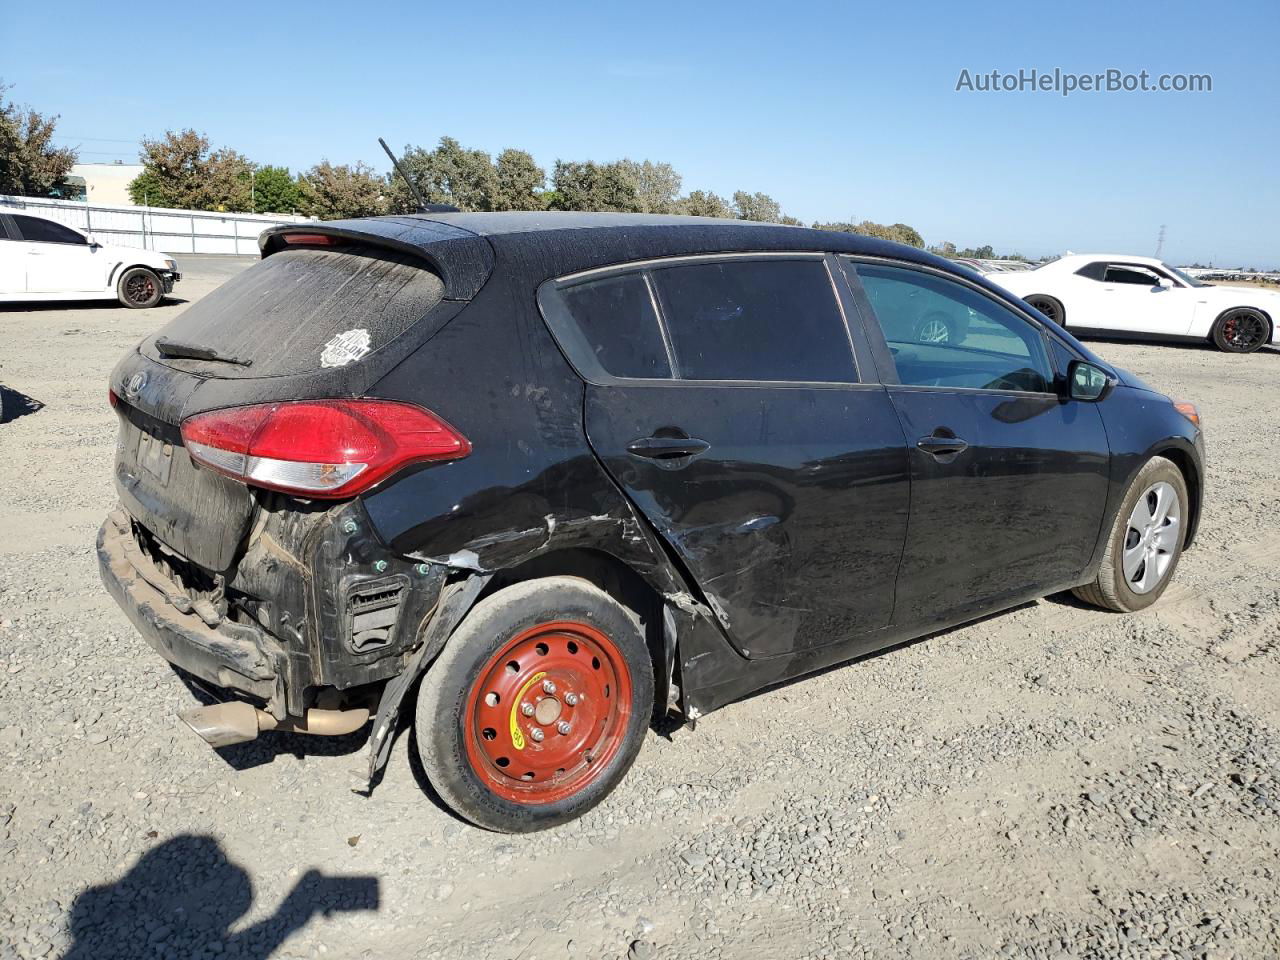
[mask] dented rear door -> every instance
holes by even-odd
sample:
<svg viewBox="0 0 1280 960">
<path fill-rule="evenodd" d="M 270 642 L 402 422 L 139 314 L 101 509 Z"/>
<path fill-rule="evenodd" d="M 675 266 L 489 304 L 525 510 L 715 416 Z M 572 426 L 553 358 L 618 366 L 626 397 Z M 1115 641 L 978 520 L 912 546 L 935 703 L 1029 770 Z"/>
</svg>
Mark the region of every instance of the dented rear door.
<svg viewBox="0 0 1280 960">
<path fill-rule="evenodd" d="M 882 386 L 859 382 L 847 327 L 822 257 L 692 259 L 568 281 L 543 310 L 587 382 L 585 416 L 588 439 L 607 469 L 678 556 L 740 650 L 754 660 L 856 639 L 889 624 L 909 502 L 904 437 Z"/>
</svg>

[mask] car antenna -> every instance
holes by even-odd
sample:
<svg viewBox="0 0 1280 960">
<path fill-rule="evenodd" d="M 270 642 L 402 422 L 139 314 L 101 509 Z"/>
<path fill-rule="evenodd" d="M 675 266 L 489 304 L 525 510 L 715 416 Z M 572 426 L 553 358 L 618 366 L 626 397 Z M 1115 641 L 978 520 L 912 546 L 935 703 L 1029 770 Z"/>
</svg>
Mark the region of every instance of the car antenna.
<svg viewBox="0 0 1280 960">
<path fill-rule="evenodd" d="M 445 204 L 430 204 L 426 203 L 417 185 L 407 174 L 396 157 L 382 137 L 377 140 L 391 161 L 396 171 L 404 181 L 417 202 L 420 212 L 426 213 L 441 212 L 460 212 L 459 208 Z"/>
</svg>

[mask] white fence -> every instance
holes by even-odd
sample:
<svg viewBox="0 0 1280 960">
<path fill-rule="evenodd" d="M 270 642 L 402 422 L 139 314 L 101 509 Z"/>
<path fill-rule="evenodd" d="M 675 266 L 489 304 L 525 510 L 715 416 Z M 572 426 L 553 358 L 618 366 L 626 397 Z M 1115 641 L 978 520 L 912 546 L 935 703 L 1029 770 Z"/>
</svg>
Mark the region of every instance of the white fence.
<svg viewBox="0 0 1280 960">
<path fill-rule="evenodd" d="M 190 253 L 258 255 L 257 241 L 262 230 L 275 224 L 305 222 L 308 218 L 285 215 L 259 215 L 127 206 L 95 206 L 81 202 L 29 197 L 0 196 L 0 212 L 26 212 L 92 233 L 102 243 L 138 247 L 174 254 Z"/>
</svg>

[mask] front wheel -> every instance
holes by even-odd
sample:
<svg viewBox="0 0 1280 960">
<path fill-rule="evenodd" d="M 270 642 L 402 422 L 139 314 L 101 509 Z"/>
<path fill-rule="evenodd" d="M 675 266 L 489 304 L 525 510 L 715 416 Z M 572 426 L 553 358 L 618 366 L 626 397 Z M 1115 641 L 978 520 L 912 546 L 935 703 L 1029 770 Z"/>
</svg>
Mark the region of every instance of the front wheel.
<svg viewBox="0 0 1280 960">
<path fill-rule="evenodd" d="M 464 620 L 422 680 L 415 723 L 418 754 L 431 786 L 454 811 L 481 827 L 504 832 L 526 832 L 553 826 L 581 816 L 605 798 L 624 777 L 639 751 L 652 710 L 654 685 L 650 656 L 637 615 L 595 586 L 576 577 L 554 576 L 515 584 L 482 600 Z"/>
<path fill-rule="evenodd" d="M 1266 318 L 1258 311 L 1251 308 L 1236 308 L 1223 313 L 1215 323 L 1212 332 L 1212 341 L 1221 351 L 1239 353 L 1251 353 L 1261 348 L 1267 341 L 1270 331 L 1270 326 Z"/>
<path fill-rule="evenodd" d="M 139 309 L 154 307 L 160 302 L 164 292 L 163 284 L 158 275 L 149 269 L 141 267 L 127 269 L 119 280 L 117 290 L 119 300 L 126 307 Z"/>
<path fill-rule="evenodd" d="M 1073 590 L 1078 598 L 1096 606 L 1120 612 L 1133 612 L 1151 606 L 1166 589 L 1178 565 L 1185 537 L 1189 501 L 1185 479 L 1175 464 L 1162 457 L 1153 457 L 1142 469 L 1132 483 L 1117 513 L 1097 576 L 1094 581 Z"/>
</svg>

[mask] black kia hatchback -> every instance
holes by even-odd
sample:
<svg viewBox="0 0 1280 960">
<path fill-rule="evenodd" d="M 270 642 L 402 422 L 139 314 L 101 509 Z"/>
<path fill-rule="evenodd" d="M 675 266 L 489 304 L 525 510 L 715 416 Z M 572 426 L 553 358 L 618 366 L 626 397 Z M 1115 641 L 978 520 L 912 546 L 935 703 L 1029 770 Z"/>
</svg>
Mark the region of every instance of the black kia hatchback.
<svg viewBox="0 0 1280 960">
<path fill-rule="evenodd" d="M 115 472 L 121 503 L 102 527 L 97 548 L 104 582 L 150 645 L 216 701 L 183 715 L 214 746 L 251 739 L 267 728 L 334 735 L 359 730 L 372 714 L 370 783 L 384 765 L 404 698 L 418 680 L 416 743 L 430 784 L 459 814 L 484 827 L 519 832 L 566 821 L 596 805 L 625 775 L 653 718 L 671 712 L 690 721 L 756 689 L 1060 590 L 1121 612 L 1147 607 L 1163 592 L 1196 528 L 1203 485 L 1198 415 L 1103 362 L 1050 321 L 983 279 L 918 250 L 847 234 L 698 218 L 535 213 L 426 215 L 285 226 L 264 234 L 261 261 L 201 300 L 121 360 L 109 384 L 121 425 Z"/>
</svg>

